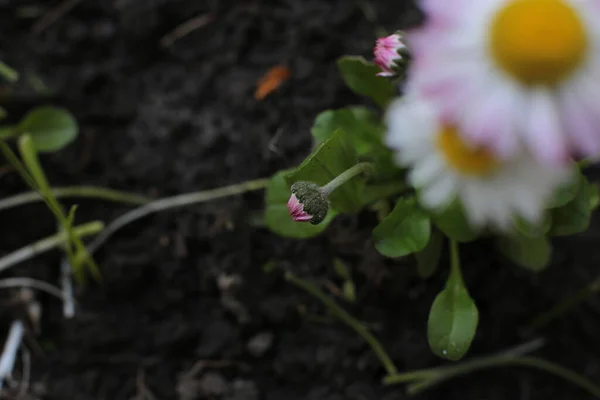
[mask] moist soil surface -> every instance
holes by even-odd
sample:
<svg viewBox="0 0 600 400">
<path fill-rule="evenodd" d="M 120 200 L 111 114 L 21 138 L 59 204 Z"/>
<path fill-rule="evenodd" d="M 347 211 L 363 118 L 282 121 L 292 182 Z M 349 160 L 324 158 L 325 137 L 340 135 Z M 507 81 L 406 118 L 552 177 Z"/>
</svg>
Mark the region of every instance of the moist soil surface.
<svg viewBox="0 0 600 400">
<path fill-rule="evenodd" d="M 428 309 L 445 282 L 447 261 L 434 277 L 425 281 L 418 277 L 413 260 L 387 260 L 376 253 L 369 236 L 376 219 L 368 213 L 336 220 L 322 236 L 308 240 L 283 239 L 259 225 L 264 193 L 258 191 L 174 211 L 159 213 L 131 224 L 110 239 L 95 255 L 103 280 L 77 289 L 75 318 L 65 319 L 59 300 L 39 293 L 43 313 L 39 333 L 28 332 L 26 340 L 32 357 L 29 398 L 67 400 L 175 399 L 280 400 L 399 400 L 409 398 L 403 385 L 382 387 L 384 371 L 368 345 L 351 330 L 331 317 L 317 300 L 287 283 L 278 271 L 285 269 L 315 283 L 375 332 L 401 371 L 448 364 L 431 353 L 425 336 Z M 363 1 L 337 0 L 120 0 L 52 1 L 0 0 L 0 58 L 21 71 L 22 79 L 13 87 L 3 84 L 0 101 L 15 121 L 34 105 L 52 104 L 67 107 L 80 123 L 80 137 L 61 152 L 41 158 L 53 185 L 98 185 L 158 197 L 213 188 L 271 175 L 281 169 L 297 165 L 311 150 L 310 126 L 319 111 L 365 102 L 346 89 L 336 70 L 336 59 L 344 53 L 369 56 L 378 28 L 394 29 L 417 24 L 422 16 L 412 4 L 398 0 Z M 536 275 L 508 263 L 485 241 L 461 247 L 465 281 L 480 310 L 480 324 L 469 357 L 496 353 L 541 336 L 547 344 L 535 354 L 579 372 L 600 383 L 600 300 L 592 298 L 531 337 L 522 334 L 522 326 L 596 277 L 600 264 L 600 221 L 595 220 L 586 233 L 556 241 L 550 268 Z M 430 389 L 415 398 L 453 400 L 586 400 L 591 395 L 547 373 L 514 367 L 491 369 L 460 377 Z M 2 212 L 1 252 L 6 253 L 56 232 L 54 218 L 39 202 Z M 7 276 L 26 276 L 58 284 L 61 253 L 57 251 L 26 262 L 3 273 Z M 77 223 L 97 219 L 108 222 L 132 208 L 126 204 L 78 199 Z M 280 64 L 289 66 L 293 75 L 276 91 L 260 102 L 253 97 L 257 81 L 271 67 Z M 358 301 L 347 304 L 334 294 L 341 283 L 331 264 L 339 257 L 351 268 Z M 14 291 L 4 290 L 0 329 L 7 331 L 11 321 L 24 314 Z M 0 188 L 4 197 L 27 190 L 16 173 L 3 169 Z M 167 43 L 162 38 L 190 19 L 205 15 L 190 32 Z M 274 273 L 264 273 L 266 263 L 278 267 Z"/>
</svg>

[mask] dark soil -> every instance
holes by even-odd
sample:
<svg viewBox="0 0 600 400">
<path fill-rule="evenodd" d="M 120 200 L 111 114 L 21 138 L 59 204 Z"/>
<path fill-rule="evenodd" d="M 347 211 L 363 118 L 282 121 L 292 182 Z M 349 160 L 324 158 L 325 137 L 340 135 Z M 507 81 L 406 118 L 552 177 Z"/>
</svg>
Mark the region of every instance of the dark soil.
<svg viewBox="0 0 600 400">
<path fill-rule="evenodd" d="M 358 304 L 344 306 L 374 329 L 401 371 L 444 364 L 430 352 L 426 339 L 427 311 L 445 279 L 445 269 L 427 282 L 419 280 L 411 260 L 391 261 L 378 256 L 369 240 L 373 219 L 368 215 L 340 218 L 320 238 L 304 241 L 282 239 L 250 222 L 262 206 L 262 193 L 256 192 L 174 212 L 162 213 L 132 224 L 110 240 L 96 256 L 104 279 L 79 291 L 76 317 L 65 321 L 58 300 L 40 294 L 43 307 L 42 331 L 26 341 L 34 351 L 31 398 L 66 400 L 177 399 L 278 400 L 398 400 L 407 398 L 403 386 L 383 387 L 380 382 L 384 372 L 373 353 L 356 334 L 336 321 L 315 321 L 325 310 L 314 299 L 285 282 L 278 273 L 265 274 L 262 267 L 270 261 L 316 283 L 339 282 L 331 266 L 334 257 L 340 257 L 351 267 L 357 286 Z M 310 125 L 320 111 L 363 101 L 344 88 L 334 61 L 343 54 L 370 55 L 377 23 L 390 30 L 419 22 L 419 12 L 401 0 L 371 0 L 379 23 L 369 22 L 360 8 L 351 0 L 85 0 L 37 34 L 36 22 L 64 1 L 0 0 L 0 58 L 22 71 L 25 82 L 1 92 L 1 101 L 14 120 L 36 104 L 64 105 L 76 115 L 82 129 L 78 141 L 60 153 L 42 158 L 54 185 L 94 184 L 158 196 L 207 189 L 270 175 L 280 169 L 296 165 L 311 150 Z M 597 219 L 587 233 L 557 241 L 553 265 L 538 275 L 514 267 L 494 253 L 486 242 L 462 248 L 466 282 L 481 311 L 480 327 L 470 355 L 490 354 L 530 340 L 519 333 L 524 324 L 597 276 L 600 263 L 600 225 Z M 590 395 L 556 378 L 537 371 L 505 368 L 479 372 L 444 384 L 421 395 L 420 399 L 469 400 L 585 400 Z M 539 355 L 565 365 L 600 383 L 600 301 L 593 298 L 540 333 L 548 342 Z M 1 250 L 5 253 L 56 231 L 53 218 L 41 204 L 25 206 L 2 214 Z M 292 78 L 262 102 L 252 98 L 256 82 L 270 67 L 283 62 L 292 67 Z M 58 282 L 59 251 L 9 270 L 9 274 Z M 79 202 L 78 222 L 96 219 L 109 221 L 126 211 L 127 206 L 92 200 Z M 162 49 L 159 39 L 190 18 L 210 12 L 213 21 Z M 4 196 L 26 190 L 15 173 L 5 173 L 0 180 Z M 5 330 L 15 311 L 6 294 L 1 321 Z M 228 289 L 222 286 L 233 276 L 239 283 Z M 36 76 L 48 87 L 34 88 Z M 193 371 L 199 361 L 211 361 Z"/>
</svg>

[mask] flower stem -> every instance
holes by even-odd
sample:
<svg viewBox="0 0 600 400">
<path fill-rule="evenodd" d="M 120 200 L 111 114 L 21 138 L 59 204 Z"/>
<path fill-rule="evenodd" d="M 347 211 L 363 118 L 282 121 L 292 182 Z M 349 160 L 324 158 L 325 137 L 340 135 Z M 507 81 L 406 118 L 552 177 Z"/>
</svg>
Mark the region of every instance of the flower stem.
<svg viewBox="0 0 600 400">
<path fill-rule="evenodd" d="M 96 198 L 116 202 L 143 205 L 151 201 L 151 199 L 145 196 L 96 186 L 73 186 L 69 187 L 52 188 L 51 193 L 56 198 L 76 197 L 89 198 Z M 0 200 L 0 211 L 14 207 L 44 200 L 42 196 L 37 191 L 32 191 L 5 198 Z"/>
<path fill-rule="evenodd" d="M 388 355 L 381 344 L 363 324 L 348 313 L 327 296 L 317 287 L 313 284 L 302 279 L 289 272 L 285 273 L 285 279 L 299 288 L 307 292 L 320 301 L 336 316 L 343 322 L 353 329 L 357 333 L 368 343 L 376 354 L 388 375 L 397 375 L 397 369 L 393 362 Z"/>
<path fill-rule="evenodd" d="M 374 168 L 372 164 L 367 162 L 357 164 L 343 172 L 321 188 L 325 195 L 326 196 L 330 195 L 334 191 L 348 181 L 356 176 L 361 173 L 370 174 Z"/>
<path fill-rule="evenodd" d="M 391 385 L 401 383 L 414 382 L 406 388 L 410 395 L 416 395 L 438 384 L 453 378 L 476 371 L 497 367 L 510 366 L 523 366 L 533 368 L 547 372 L 559 377 L 587 391 L 595 396 L 600 397 L 600 387 L 584 377 L 562 366 L 539 358 L 524 355 L 539 349 L 544 344 L 542 340 L 538 339 L 501 353 L 453 365 L 407 372 L 388 376 L 384 380 L 384 385 Z"/>
<path fill-rule="evenodd" d="M 562 302 L 554 306 L 548 311 L 543 313 L 534 319 L 531 323 L 526 326 L 525 331 L 531 331 L 538 330 L 584 301 L 594 294 L 600 291 L 600 275 L 589 284 Z"/>
<path fill-rule="evenodd" d="M 461 270 L 461 266 L 459 252 L 459 246 L 457 240 L 449 240 L 450 245 L 451 269 L 450 276 L 448 280 L 449 284 L 452 284 L 464 287 L 464 282 Z"/>
<path fill-rule="evenodd" d="M 89 254 L 92 254 L 117 231 L 127 225 L 139 219 L 154 213 L 170 209 L 188 206 L 230 196 L 242 194 L 251 191 L 262 189 L 267 186 L 269 179 L 263 178 L 232 185 L 215 189 L 197 192 L 178 195 L 171 197 L 155 200 L 128 212 L 119 217 L 112 222 L 92 241 L 88 247 Z"/>
<path fill-rule="evenodd" d="M 509 366 L 523 366 L 533 368 L 544 371 L 559 377 L 577 386 L 595 396 L 600 398 L 600 388 L 592 382 L 584 377 L 564 367 L 546 360 L 535 357 L 513 357 L 498 356 L 484 359 L 465 363 L 445 372 L 440 373 L 437 377 L 412 384 L 408 386 L 407 390 L 410 395 L 416 395 L 442 382 L 458 376 L 480 370 L 498 367 Z"/>
</svg>

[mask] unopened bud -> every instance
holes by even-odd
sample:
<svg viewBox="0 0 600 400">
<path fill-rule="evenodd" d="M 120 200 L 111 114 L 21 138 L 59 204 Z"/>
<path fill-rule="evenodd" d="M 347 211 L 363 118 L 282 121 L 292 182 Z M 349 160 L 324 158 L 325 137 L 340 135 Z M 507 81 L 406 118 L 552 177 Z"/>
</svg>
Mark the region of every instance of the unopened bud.
<svg viewBox="0 0 600 400">
<path fill-rule="evenodd" d="M 314 225 L 318 224 L 324 220 L 328 212 L 329 204 L 325 192 L 315 183 L 303 181 L 295 182 L 291 187 L 291 196 L 287 204 L 290 215 L 294 221 L 301 222 L 309 222 Z"/>
<path fill-rule="evenodd" d="M 402 37 L 398 32 L 389 36 L 377 39 L 375 48 L 374 49 L 374 63 L 383 71 L 376 75 L 386 77 L 395 76 L 400 67 L 400 62 L 404 60 L 403 54 L 407 51 L 406 45 L 402 41 Z"/>
</svg>

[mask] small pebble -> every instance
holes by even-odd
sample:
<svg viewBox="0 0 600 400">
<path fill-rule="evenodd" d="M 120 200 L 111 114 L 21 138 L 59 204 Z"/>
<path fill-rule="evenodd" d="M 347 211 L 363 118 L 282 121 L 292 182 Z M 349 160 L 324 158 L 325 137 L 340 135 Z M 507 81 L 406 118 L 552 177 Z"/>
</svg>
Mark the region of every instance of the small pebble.
<svg viewBox="0 0 600 400">
<path fill-rule="evenodd" d="M 250 339 L 247 344 L 247 349 L 250 354 L 255 357 L 260 357 L 264 355 L 272 345 L 274 337 L 272 333 L 268 332 L 262 332 Z"/>
</svg>

